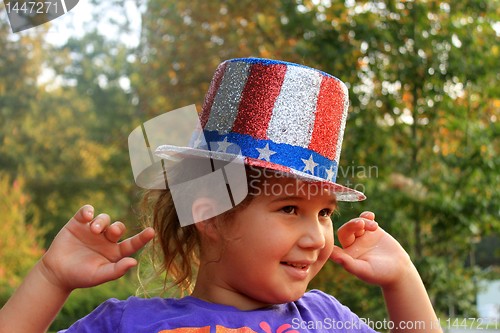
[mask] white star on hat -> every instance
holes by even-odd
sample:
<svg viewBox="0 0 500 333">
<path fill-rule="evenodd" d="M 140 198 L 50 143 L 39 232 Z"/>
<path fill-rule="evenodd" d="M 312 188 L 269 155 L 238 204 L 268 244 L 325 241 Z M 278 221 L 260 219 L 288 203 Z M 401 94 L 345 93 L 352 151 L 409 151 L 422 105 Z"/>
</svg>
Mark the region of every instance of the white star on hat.
<svg viewBox="0 0 500 333">
<path fill-rule="evenodd" d="M 221 141 L 215 142 L 218 144 L 217 151 L 217 152 L 221 152 L 225 153 L 227 152 L 227 148 L 233 144 L 227 141 L 227 137 L 225 137 L 223 141 Z"/>
<path fill-rule="evenodd" d="M 264 148 L 256 148 L 257 151 L 258 149 L 259 154 L 258 159 L 266 160 L 266 161 L 270 162 L 270 159 L 271 155 L 276 154 L 276 152 L 269 149 L 269 144 L 268 142 Z"/>
<path fill-rule="evenodd" d="M 309 159 L 300 159 L 304 162 L 305 166 L 303 170 L 305 172 L 309 171 L 312 174 L 314 174 L 314 169 L 318 164 L 313 159 L 312 153 Z"/>
<path fill-rule="evenodd" d="M 331 166 L 329 170 L 325 171 L 327 172 L 327 178 L 329 181 L 333 181 L 333 179 L 335 175 L 335 171 L 333 170 L 333 166 Z"/>
</svg>

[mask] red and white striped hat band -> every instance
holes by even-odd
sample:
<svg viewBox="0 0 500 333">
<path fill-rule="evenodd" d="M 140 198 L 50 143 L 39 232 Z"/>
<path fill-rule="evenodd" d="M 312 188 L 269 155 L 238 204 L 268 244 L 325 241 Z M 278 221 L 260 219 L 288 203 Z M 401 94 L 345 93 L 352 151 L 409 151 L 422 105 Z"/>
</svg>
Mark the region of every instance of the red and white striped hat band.
<svg viewBox="0 0 500 333">
<path fill-rule="evenodd" d="M 347 116 L 348 102 L 348 94 L 346 86 L 339 79 L 318 70 L 301 65 L 281 61 L 253 58 L 242 58 L 225 61 L 217 68 L 204 102 L 200 120 L 205 141 L 193 143 L 194 150 L 203 149 L 226 154 L 243 155 L 246 164 L 257 166 L 288 173 L 305 180 L 318 181 L 331 185 L 339 201 L 359 201 L 366 198 L 362 193 L 335 183 L 336 179 L 343 135 Z"/>
</svg>

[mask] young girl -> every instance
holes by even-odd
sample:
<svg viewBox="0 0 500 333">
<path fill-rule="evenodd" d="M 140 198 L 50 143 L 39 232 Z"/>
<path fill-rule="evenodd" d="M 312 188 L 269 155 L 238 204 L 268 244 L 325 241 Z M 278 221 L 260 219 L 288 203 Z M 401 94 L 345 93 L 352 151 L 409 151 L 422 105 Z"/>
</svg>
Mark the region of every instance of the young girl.
<svg viewBox="0 0 500 333">
<path fill-rule="evenodd" d="M 161 250 L 164 269 L 180 288 L 188 288 L 195 271 L 196 279 L 192 294 L 182 298 L 131 298 L 123 301 L 111 299 L 64 332 L 317 332 L 374 332 L 370 327 L 333 297 L 317 290 L 306 291 L 309 282 L 330 259 L 364 281 L 381 286 L 390 318 L 385 326 L 395 332 L 442 332 L 422 282 L 408 255 L 395 239 L 378 226 L 373 213 L 365 212 L 336 231 L 341 247 L 335 246 L 331 216 L 339 200 L 356 201 L 364 199 L 363 194 L 336 184 L 335 180 L 347 110 L 347 94 L 345 86 L 337 79 L 325 73 L 300 65 L 263 59 L 234 59 L 219 65 L 206 98 L 200 119 L 206 144 L 183 150 L 182 171 L 187 172 L 204 157 L 230 161 L 239 155 L 245 163 L 248 195 L 231 209 L 220 213 L 220 198 L 200 189 L 190 205 L 193 223 L 182 227 L 175 210 L 178 206 L 169 189 L 152 191 L 147 199 L 153 206 L 153 228 L 147 228 L 135 236 L 118 243 L 126 228 L 121 222 L 111 223 L 109 216 L 102 214 L 95 216 L 92 206 L 83 206 L 60 232 L 50 247 L 0 313 L 0 332 L 45 332 L 73 289 L 98 285 L 121 276 L 137 262 L 130 256 L 155 237 L 155 246 Z M 168 160 L 175 155 L 176 147 L 164 146 L 157 150 L 157 155 Z M 227 148 L 231 145 L 238 147 L 238 155 Z"/>
</svg>

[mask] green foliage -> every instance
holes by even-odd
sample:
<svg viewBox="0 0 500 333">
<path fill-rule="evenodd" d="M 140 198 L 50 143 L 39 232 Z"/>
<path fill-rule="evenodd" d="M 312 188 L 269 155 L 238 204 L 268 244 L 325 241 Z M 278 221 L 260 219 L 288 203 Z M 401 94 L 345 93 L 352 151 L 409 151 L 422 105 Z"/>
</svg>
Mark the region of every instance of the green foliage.
<svg viewBox="0 0 500 333">
<path fill-rule="evenodd" d="M 416 262 L 421 271 L 422 279 L 427 282 L 427 285 L 430 290 L 430 296 L 436 308 L 440 310 L 443 314 L 453 318 L 457 316 L 458 312 L 465 317 L 473 318 L 477 317 L 477 312 L 475 306 L 475 300 L 478 289 L 477 283 L 484 275 L 477 269 L 472 269 L 464 268 L 462 262 L 444 257 L 430 256 Z"/>
<path fill-rule="evenodd" d="M 83 203 L 92 203 L 98 212 L 108 212 L 114 220 L 123 220 L 131 230 L 135 229 L 135 217 L 132 213 L 133 202 L 137 200 L 128 158 L 127 137 L 134 126 L 135 110 L 130 89 L 120 84 L 129 76 L 128 51 L 122 44 L 113 43 L 97 33 L 90 32 L 80 39 L 70 39 L 67 44 L 58 48 L 43 42 L 44 34 L 43 27 L 32 34 L 10 35 L 7 18 L 0 19 L 0 76 L 0 159 L 1 177 L 2 217 L 7 218 L 7 223 L 2 222 L 0 240 L 0 304 L 4 303 L 22 278 L 41 255 L 44 241 L 33 219 L 35 212 L 44 233 L 46 245 L 50 243 L 56 233 Z M 104 287 L 79 291 L 69 301 L 54 325 L 68 328 L 69 323 L 86 314 L 106 298 L 129 296 L 135 289 L 135 283 L 128 278 L 129 285 L 124 282 L 110 284 Z M 43 67 L 53 74 L 38 80 Z M 25 195 L 14 192 L 21 183 Z M 24 198 L 23 205 L 16 204 L 16 198 Z M 7 179 L 17 179 L 15 188 Z"/>
<path fill-rule="evenodd" d="M 21 282 L 24 277 L 39 258 L 43 254 L 43 250 L 40 244 L 42 240 L 43 230 L 38 223 L 36 218 L 27 218 L 34 215 L 30 210 L 29 202 L 30 198 L 24 191 L 24 181 L 21 179 L 12 180 L 0 171 L 0 210 L 2 213 L 2 222 L 0 225 L 0 306 L 6 302 L 10 294 Z"/>
<path fill-rule="evenodd" d="M 48 234 L 49 241 L 79 207 L 86 203 L 94 204 L 98 212 L 106 211 L 115 219 L 127 220 L 134 191 L 127 150 L 127 136 L 133 128 L 134 110 L 131 93 L 120 86 L 120 81 L 127 77 L 126 49 L 121 45 L 115 45 L 96 33 L 90 33 L 81 39 L 70 39 L 67 44 L 58 49 L 46 47 L 46 65 L 54 70 L 54 78 L 37 85 L 23 85 L 20 90 L 29 92 L 33 97 L 24 95 L 18 91 L 14 95 L 30 104 L 20 110 L 15 117 L 6 117 L 6 122 L 0 123 L 4 128 L 0 135 L 0 161 L 3 169 L 13 176 L 21 173 L 26 180 L 26 187 L 32 196 L 32 202 L 43 217 L 44 224 L 52 227 Z M 35 64 L 25 63 L 30 66 Z"/>
<path fill-rule="evenodd" d="M 12 135 L 17 134 L 20 129 L 19 124 L 23 119 L 27 111 L 36 103 L 38 95 L 37 78 L 41 71 L 40 67 L 42 62 L 42 50 L 44 31 L 40 30 L 38 34 L 34 35 L 12 35 L 8 23 L 5 11 L 0 11 L 0 44 L 2 45 L 0 63 L 0 165 L 3 170 L 8 170 L 11 177 L 16 178 L 19 159 L 18 152 L 12 151 L 8 149 L 9 142 L 12 142 Z"/>
<path fill-rule="evenodd" d="M 150 0 L 142 17 L 142 39 L 138 49 L 139 58 L 138 71 L 132 78 L 132 83 L 140 98 L 140 108 L 147 118 L 181 107 L 195 103 L 200 106 L 215 69 L 221 61 L 231 58 L 254 56 L 270 57 L 280 55 L 282 59 L 292 54 L 290 46 L 294 41 L 285 39 L 280 32 L 279 19 L 281 15 L 279 2 L 270 2 L 265 0 L 241 1 L 206 1 L 198 0 L 187 2 Z"/>
</svg>

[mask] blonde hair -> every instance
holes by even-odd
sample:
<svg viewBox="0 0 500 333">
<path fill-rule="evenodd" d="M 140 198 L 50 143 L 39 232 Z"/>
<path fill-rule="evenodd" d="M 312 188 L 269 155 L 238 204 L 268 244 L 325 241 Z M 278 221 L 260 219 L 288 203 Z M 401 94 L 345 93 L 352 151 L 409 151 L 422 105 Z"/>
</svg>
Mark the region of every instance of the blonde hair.
<svg viewBox="0 0 500 333">
<path fill-rule="evenodd" d="M 199 237 L 194 224 L 183 227 L 181 227 L 174 205 L 170 191 L 171 190 L 151 190 L 145 193 L 142 202 L 142 209 L 146 212 L 151 212 L 150 215 L 145 215 L 146 219 L 146 224 L 153 227 L 156 233 L 149 250 L 149 263 L 153 272 L 152 280 L 165 274 L 163 281 L 163 289 L 161 293 L 172 287 L 179 287 L 181 295 L 190 291 L 194 275 L 194 271 L 199 263 Z"/>
</svg>

